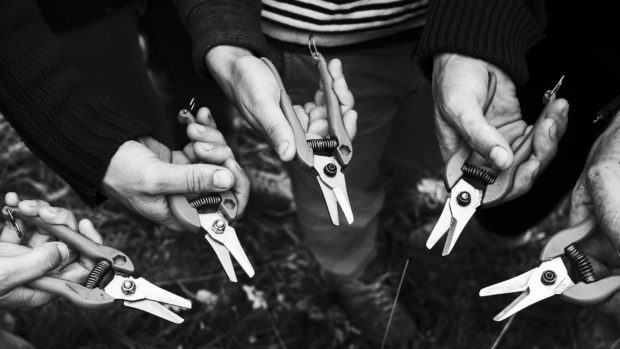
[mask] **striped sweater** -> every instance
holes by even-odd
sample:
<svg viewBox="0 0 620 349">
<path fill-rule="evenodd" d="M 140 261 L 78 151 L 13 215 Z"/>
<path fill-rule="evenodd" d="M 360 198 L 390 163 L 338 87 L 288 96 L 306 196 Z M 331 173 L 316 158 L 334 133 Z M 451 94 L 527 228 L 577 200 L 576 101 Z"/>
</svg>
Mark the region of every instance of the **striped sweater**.
<svg viewBox="0 0 620 349">
<path fill-rule="evenodd" d="M 261 13 L 263 34 L 282 41 L 302 44 L 306 44 L 310 33 L 315 34 L 320 46 L 338 46 L 366 41 L 383 37 L 400 32 L 422 26 L 429 0 L 262 0 L 262 9 Z"/>
</svg>

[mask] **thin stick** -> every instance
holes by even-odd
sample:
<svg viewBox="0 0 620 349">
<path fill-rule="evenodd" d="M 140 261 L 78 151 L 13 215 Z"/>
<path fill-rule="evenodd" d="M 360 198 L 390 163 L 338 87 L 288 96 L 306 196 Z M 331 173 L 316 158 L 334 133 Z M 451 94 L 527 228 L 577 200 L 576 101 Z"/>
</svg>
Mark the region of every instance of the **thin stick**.
<svg viewBox="0 0 620 349">
<path fill-rule="evenodd" d="M 492 349 L 497 349 L 498 346 L 501 340 L 511 325 L 513 321 L 516 316 L 516 314 L 510 317 L 504 326 L 498 337 L 496 339 L 491 348 Z"/>
<path fill-rule="evenodd" d="M 381 347 L 381 349 L 383 349 L 387 340 L 389 330 L 392 320 L 397 303 L 399 296 L 403 283 L 409 263 L 409 259 L 407 259 L 405 264 L 397 290 L 396 294 L 388 322 L 386 328 L 383 339 Z"/>
</svg>

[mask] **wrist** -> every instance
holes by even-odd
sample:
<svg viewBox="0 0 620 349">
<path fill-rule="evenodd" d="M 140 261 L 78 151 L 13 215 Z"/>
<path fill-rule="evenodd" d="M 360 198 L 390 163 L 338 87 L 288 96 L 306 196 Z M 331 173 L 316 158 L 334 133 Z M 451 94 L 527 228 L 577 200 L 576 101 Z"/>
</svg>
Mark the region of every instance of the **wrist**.
<svg viewBox="0 0 620 349">
<path fill-rule="evenodd" d="M 210 73 L 215 77 L 225 75 L 229 75 L 232 70 L 232 67 L 234 63 L 238 58 L 246 56 L 253 56 L 251 51 L 243 47 L 224 45 L 219 45 L 210 49 L 205 56 L 205 63 Z"/>
</svg>

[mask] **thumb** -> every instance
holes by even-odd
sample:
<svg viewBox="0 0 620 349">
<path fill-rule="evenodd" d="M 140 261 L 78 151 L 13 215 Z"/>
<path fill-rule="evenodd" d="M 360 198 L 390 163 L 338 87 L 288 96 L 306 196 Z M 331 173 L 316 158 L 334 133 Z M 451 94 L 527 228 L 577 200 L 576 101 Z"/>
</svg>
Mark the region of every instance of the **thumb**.
<svg viewBox="0 0 620 349">
<path fill-rule="evenodd" d="M 184 165 L 161 162 L 154 168 L 153 182 L 146 190 L 151 189 L 152 194 L 198 193 L 219 192 L 227 190 L 233 187 L 234 183 L 234 177 L 230 170 L 220 166 L 205 164 L 190 164 Z"/>
<path fill-rule="evenodd" d="M 455 101 L 455 105 L 449 108 L 454 114 L 455 126 L 470 148 L 484 157 L 501 170 L 509 168 L 513 161 L 513 154 L 510 146 L 499 131 L 489 123 L 483 114 L 481 103 L 472 95 L 469 96 L 465 95 L 459 101 Z"/>
<path fill-rule="evenodd" d="M 64 243 L 56 242 L 50 242 L 38 246 L 23 254 L 11 257 L 1 257 L 2 265 L 8 268 L 5 279 L 7 283 L 7 288 L 12 288 L 23 284 L 38 278 L 44 275 L 62 265 L 69 260 L 70 256 L 69 249 Z"/>
</svg>

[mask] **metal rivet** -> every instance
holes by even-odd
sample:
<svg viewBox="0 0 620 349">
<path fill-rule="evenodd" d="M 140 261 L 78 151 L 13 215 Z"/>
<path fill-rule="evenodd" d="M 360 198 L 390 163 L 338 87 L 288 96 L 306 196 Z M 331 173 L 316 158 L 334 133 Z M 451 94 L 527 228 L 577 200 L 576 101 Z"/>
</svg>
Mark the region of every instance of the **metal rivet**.
<svg viewBox="0 0 620 349">
<path fill-rule="evenodd" d="M 471 202 L 471 196 L 469 192 L 465 191 L 461 192 L 460 192 L 457 197 L 457 203 L 462 206 L 466 206 L 470 204 Z"/>
<path fill-rule="evenodd" d="M 212 231 L 217 234 L 222 234 L 224 231 L 226 227 L 226 223 L 225 221 L 221 219 L 218 219 L 214 221 L 212 227 Z"/>
<path fill-rule="evenodd" d="M 324 166 L 324 172 L 327 176 L 332 177 L 334 177 L 337 173 L 337 169 L 336 165 L 332 163 L 329 163 Z"/>
<path fill-rule="evenodd" d="M 557 277 L 556 273 L 550 270 L 546 270 L 548 271 L 544 271 L 541 276 L 541 282 L 546 285 L 550 285 L 554 284 L 557 278 Z"/>
<path fill-rule="evenodd" d="M 129 295 L 134 293 L 136 289 L 136 287 L 135 283 L 131 280 L 126 280 L 122 283 L 121 290 L 124 294 Z"/>
</svg>

